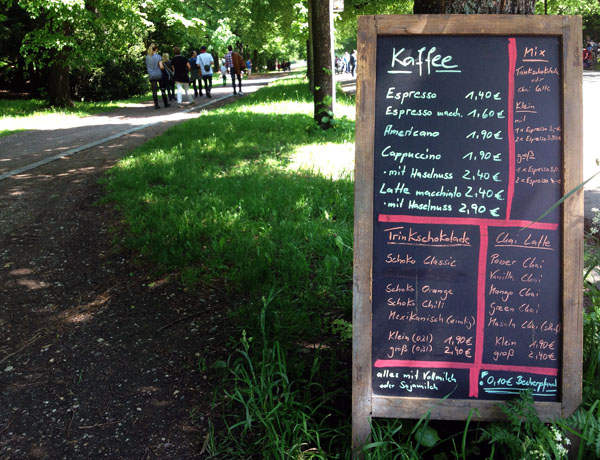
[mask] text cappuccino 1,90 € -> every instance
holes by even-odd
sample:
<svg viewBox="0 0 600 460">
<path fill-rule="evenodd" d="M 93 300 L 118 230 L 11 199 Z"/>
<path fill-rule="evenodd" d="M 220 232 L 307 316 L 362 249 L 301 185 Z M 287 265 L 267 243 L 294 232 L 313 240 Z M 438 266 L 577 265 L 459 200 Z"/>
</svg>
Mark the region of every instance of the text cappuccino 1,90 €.
<svg viewBox="0 0 600 460">
<path fill-rule="evenodd" d="M 411 74 L 417 69 L 419 76 L 430 75 L 435 72 L 438 73 L 462 73 L 457 64 L 452 63 L 453 56 L 436 53 L 437 47 L 428 48 L 422 47 L 417 50 L 417 56 L 407 55 L 412 51 L 402 48 L 398 51 L 393 47 L 391 62 L 391 68 L 387 73 L 404 73 Z"/>
</svg>

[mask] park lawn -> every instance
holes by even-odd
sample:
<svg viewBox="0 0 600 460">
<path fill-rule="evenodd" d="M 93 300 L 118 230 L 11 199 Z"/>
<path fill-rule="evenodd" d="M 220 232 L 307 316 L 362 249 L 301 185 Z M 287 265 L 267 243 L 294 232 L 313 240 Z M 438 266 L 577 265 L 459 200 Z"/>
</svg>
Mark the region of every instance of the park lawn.
<svg viewBox="0 0 600 460">
<path fill-rule="evenodd" d="M 305 80 L 294 78 L 281 81 L 219 109 L 204 112 L 199 118 L 177 125 L 125 157 L 106 177 L 107 197 L 123 214 L 128 232 L 127 244 L 163 270 L 177 271 L 190 289 L 199 284 L 217 285 L 228 295 L 235 308 L 233 319 L 244 334 L 240 343 L 232 342 L 232 359 L 240 352 L 250 360 L 259 359 L 254 369 L 263 377 L 249 374 L 235 363 L 212 363 L 215 372 L 224 372 L 223 381 L 235 380 L 243 388 L 227 400 L 242 403 L 249 393 L 254 401 L 265 401 L 258 407 L 228 407 L 224 411 L 231 416 L 230 436 L 211 438 L 210 450 L 230 458 L 246 458 L 256 448 L 256 458 L 281 458 L 282 451 L 300 453 L 306 439 L 319 446 L 321 437 L 330 446 L 322 450 L 348 452 L 348 414 L 344 407 L 349 396 L 350 366 L 341 364 L 339 352 L 349 357 L 349 331 L 352 303 L 354 124 L 355 102 L 341 93 L 338 98 L 336 126 L 326 132 L 318 129 L 313 119 L 313 102 Z M 240 410 L 253 420 L 266 410 L 277 419 L 252 442 L 239 432 Z M 327 360 L 313 361 L 314 342 L 329 349 Z M 311 376 L 311 382 L 304 381 L 307 371 Z M 234 368 L 242 374 L 227 374 Z"/>
<path fill-rule="evenodd" d="M 317 129 L 312 117 L 313 109 L 312 99 L 303 80 L 291 79 L 273 85 L 223 108 L 203 113 L 201 117 L 177 126 L 139 148 L 117 165 L 107 178 L 109 196 L 125 214 L 130 233 L 129 245 L 163 268 L 178 270 L 186 283 L 218 283 L 245 300 L 238 310 L 241 317 L 257 318 L 262 298 L 273 292 L 272 313 L 278 321 L 270 321 L 275 337 L 288 340 L 306 339 L 319 334 L 336 318 L 350 318 L 351 302 L 353 215 L 354 107 L 352 100 L 341 96 L 338 105 L 338 125 L 327 132 Z"/>
</svg>

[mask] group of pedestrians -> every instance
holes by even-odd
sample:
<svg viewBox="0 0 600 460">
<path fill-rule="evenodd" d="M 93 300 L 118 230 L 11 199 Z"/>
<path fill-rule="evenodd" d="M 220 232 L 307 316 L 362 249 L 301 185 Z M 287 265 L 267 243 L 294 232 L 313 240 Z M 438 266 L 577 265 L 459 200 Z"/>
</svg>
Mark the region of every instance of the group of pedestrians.
<svg viewBox="0 0 600 460">
<path fill-rule="evenodd" d="M 586 36 L 585 43 L 583 50 L 583 68 L 587 70 L 594 69 L 596 68 L 596 64 L 598 60 L 599 50 L 599 44 L 593 40 L 588 36 Z"/>
<path fill-rule="evenodd" d="M 335 63 L 336 73 L 350 73 L 354 77 L 357 61 L 357 53 L 354 49 L 352 53 L 346 52 L 340 57 L 336 55 Z"/>
<path fill-rule="evenodd" d="M 212 54 L 208 53 L 205 46 L 200 47 L 200 53 L 192 51 L 189 58 L 182 56 L 179 46 L 173 48 L 173 58 L 169 59 L 169 53 L 158 54 L 158 45 L 152 43 L 147 50 L 146 63 L 147 70 L 152 89 L 152 93 L 155 109 L 160 109 L 158 91 L 160 89 L 163 101 L 165 107 L 170 107 L 170 101 L 177 101 L 178 107 L 182 107 L 183 91 L 190 105 L 194 104 L 194 100 L 189 91 L 191 83 L 195 97 L 203 96 L 203 89 L 207 98 L 211 98 L 212 84 L 215 63 Z M 228 73 L 232 76 L 233 94 L 242 96 L 242 73 L 248 66 L 240 54 L 234 51 L 231 44 L 220 68 L 224 86 L 226 85 L 226 77 Z"/>
</svg>

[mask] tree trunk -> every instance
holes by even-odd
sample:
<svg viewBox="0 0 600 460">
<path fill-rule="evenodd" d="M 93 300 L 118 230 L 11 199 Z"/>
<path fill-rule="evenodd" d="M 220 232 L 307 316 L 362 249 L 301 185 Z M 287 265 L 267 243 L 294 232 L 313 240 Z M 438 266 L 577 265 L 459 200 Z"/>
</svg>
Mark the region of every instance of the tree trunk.
<svg viewBox="0 0 600 460">
<path fill-rule="evenodd" d="M 309 90 L 314 96 L 314 67 L 313 44 L 313 32 L 312 9 L 312 4 L 313 0 L 307 0 L 308 18 L 308 29 L 307 52 L 307 76 L 309 84 Z"/>
<path fill-rule="evenodd" d="M 535 6 L 535 0 L 414 0 L 413 14 L 534 14 Z"/>
<path fill-rule="evenodd" d="M 314 117 L 319 126 L 323 129 L 328 129 L 331 125 L 335 101 L 334 65 L 333 58 L 333 25 L 332 0 L 313 0 L 312 9 L 313 31 L 314 77 L 315 92 L 314 97 Z"/>
<path fill-rule="evenodd" d="M 70 96 L 70 90 L 69 67 L 56 63 L 49 68 L 49 101 L 50 105 L 58 107 L 68 107 L 73 105 Z"/>
</svg>

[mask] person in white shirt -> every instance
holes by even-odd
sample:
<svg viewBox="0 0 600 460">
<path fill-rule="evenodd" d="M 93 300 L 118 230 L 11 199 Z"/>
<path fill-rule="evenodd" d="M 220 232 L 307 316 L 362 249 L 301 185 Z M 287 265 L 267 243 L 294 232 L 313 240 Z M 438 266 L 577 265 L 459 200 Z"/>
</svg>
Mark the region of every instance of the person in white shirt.
<svg viewBox="0 0 600 460">
<path fill-rule="evenodd" d="M 200 49 L 200 53 L 197 57 L 197 65 L 200 69 L 202 77 L 204 84 L 205 91 L 208 98 L 212 98 L 211 94 L 213 73 L 214 60 L 211 54 L 206 52 L 206 47 L 202 46 Z"/>
<path fill-rule="evenodd" d="M 225 87 L 227 82 L 227 68 L 225 64 L 225 60 L 224 57 L 221 61 L 221 66 L 220 68 L 221 74 L 223 81 L 223 87 Z"/>
</svg>

